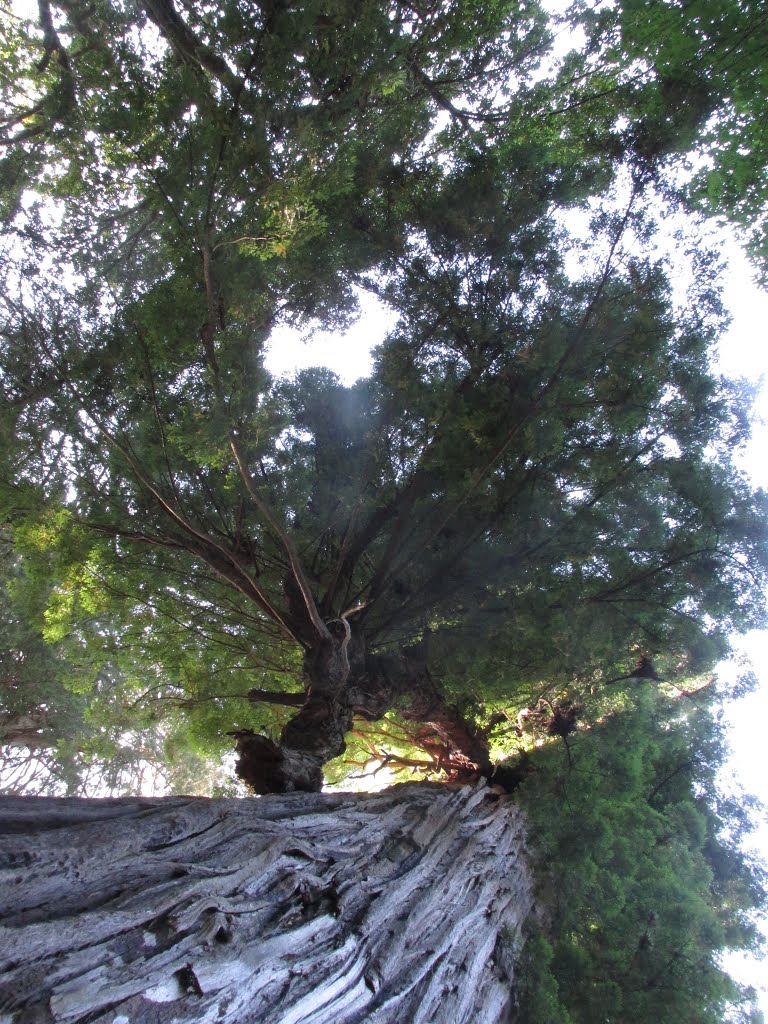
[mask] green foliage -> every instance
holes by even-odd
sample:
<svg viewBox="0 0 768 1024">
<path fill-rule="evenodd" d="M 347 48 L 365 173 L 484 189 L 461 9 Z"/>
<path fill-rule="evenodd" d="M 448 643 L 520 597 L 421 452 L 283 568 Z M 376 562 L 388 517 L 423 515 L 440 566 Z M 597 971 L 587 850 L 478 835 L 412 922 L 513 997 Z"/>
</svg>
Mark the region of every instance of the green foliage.
<svg viewBox="0 0 768 1024">
<path fill-rule="evenodd" d="M 749 1004 L 750 992 L 740 990 L 719 965 L 722 948 L 756 950 L 760 941 L 751 913 L 765 904 L 766 871 L 741 850 L 740 841 L 754 823 L 745 803 L 725 800 L 716 787 L 717 768 L 725 756 L 721 727 L 705 708 L 662 696 L 649 684 L 635 680 L 617 701 L 615 710 L 563 741 L 552 742 L 531 755 L 533 770 L 520 791 L 530 822 L 544 905 L 542 917 L 551 945 L 539 936 L 526 956 L 523 994 L 525 1019 L 532 1024 L 557 1019 L 556 999 L 561 1000 L 563 1020 L 582 1021 L 722 1021 L 729 1007 Z"/>
<path fill-rule="evenodd" d="M 671 680 L 702 672 L 728 652 L 728 636 L 763 621 L 768 507 L 733 467 L 746 430 L 751 394 L 712 373 L 708 353 L 727 321 L 717 295 L 717 261 L 695 253 L 695 283 L 686 302 L 674 295 L 675 259 L 654 251 L 656 218 L 681 199 L 667 172 L 674 160 L 711 156 L 713 131 L 733 133 L 733 116 L 757 119 L 764 18 L 755 4 L 575 4 L 560 22 L 528 0 L 449 0 L 431 8 L 341 0 L 290 5 L 188 3 L 168 20 L 112 0 L 80 5 L 42 1 L 38 25 L 12 18 L 4 25 L 0 181 L 4 209 L 0 351 L 4 448 L 0 476 L 2 511 L 41 597 L 36 628 L 66 660 L 67 689 L 87 703 L 90 757 L 113 757 L 124 735 L 148 737 L 179 757 L 216 757 L 236 727 L 279 732 L 287 713 L 247 702 L 249 688 L 297 692 L 315 627 L 296 587 L 328 623 L 353 606 L 365 656 L 384 656 L 421 643 L 430 672 L 479 729 L 488 705 L 516 714 L 552 691 L 588 702 L 645 651 Z M 397 318 L 368 379 L 348 389 L 322 369 L 272 382 L 263 355 L 280 324 L 339 329 L 349 322 L 361 287 L 377 295 Z M 585 44 L 555 61 L 552 39 L 564 25 L 583 29 Z M 586 244 L 568 228 L 575 207 L 591 218 Z M 718 207 L 743 220 L 747 209 L 727 195 Z"/>
<path fill-rule="evenodd" d="M 105 710 L 105 689 L 115 678 L 115 667 L 105 664 L 98 670 L 72 630 L 76 621 L 82 636 L 83 616 L 93 613 L 96 589 L 86 567 L 73 568 L 60 586 L 51 585 L 56 573 L 56 544 L 50 531 L 55 515 L 27 530 L 18 531 L 19 547 L 15 550 L 6 530 L 0 539 L 0 608 L 3 614 L 0 635 L 0 744 L 2 748 L 1 791 L 13 793 L 88 795 L 94 793 L 139 791 L 141 773 L 157 772 L 163 758 L 160 737 L 136 716 L 116 715 L 114 707 Z"/>
<path fill-rule="evenodd" d="M 571 1018 L 561 1000 L 557 981 L 552 968 L 554 953 L 551 945 L 540 931 L 534 930 L 526 939 L 518 965 L 520 980 L 518 991 L 518 1006 L 523 1020 L 528 1024 L 570 1024 Z"/>
<path fill-rule="evenodd" d="M 0 532 L 0 702 L 0 743 L 50 751 L 63 739 L 79 734 L 83 728 L 84 702 L 66 686 L 66 664 L 59 650 L 44 641 L 44 617 L 51 590 L 42 580 L 33 578 L 11 543 L 7 530 Z M 53 784 L 73 785 L 78 772 L 71 758 L 61 757 L 53 767 Z M 13 724 L 29 720 L 37 734 L 37 740 L 25 738 L 19 745 L 13 738 Z M 5 752 L 11 757 L 10 749 Z"/>
</svg>

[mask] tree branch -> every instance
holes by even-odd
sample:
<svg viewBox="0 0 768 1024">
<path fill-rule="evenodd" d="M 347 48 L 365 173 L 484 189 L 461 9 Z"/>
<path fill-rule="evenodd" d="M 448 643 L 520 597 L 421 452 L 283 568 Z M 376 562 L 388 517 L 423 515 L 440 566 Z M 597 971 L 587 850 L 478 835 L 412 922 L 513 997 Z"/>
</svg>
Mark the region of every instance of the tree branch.
<svg viewBox="0 0 768 1024">
<path fill-rule="evenodd" d="M 200 40 L 179 15 L 172 0 L 142 0 L 142 6 L 146 13 L 182 60 L 189 65 L 206 71 L 216 78 L 233 97 L 237 98 L 244 85 L 243 81 L 231 71 L 223 58 Z"/>
<path fill-rule="evenodd" d="M 266 523 L 285 549 L 291 568 L 292 574 L 299 589 L 310 621 L 320 640 L 330 642 L 332 638 L 330 632 L 320 616 L 298 553 L 287 532 L 279 523 L 269 507 L 259 494 L 252 476 L 249 470 L 239 440 L 233 430 L 230 435 L 230 446 L 236 461 L 241 477 L 254 504 Z"/>
</svg>

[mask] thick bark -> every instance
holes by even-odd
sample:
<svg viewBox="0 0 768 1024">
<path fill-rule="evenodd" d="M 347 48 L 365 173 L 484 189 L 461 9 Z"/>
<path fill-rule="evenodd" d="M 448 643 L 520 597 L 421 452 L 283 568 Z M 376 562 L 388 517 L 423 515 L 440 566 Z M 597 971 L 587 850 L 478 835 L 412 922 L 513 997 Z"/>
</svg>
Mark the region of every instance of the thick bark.
<svg viewBox="0 0 768 1024">
<path fill-rule="evenodd" d="M 0 1017 L 9 1024 L 150 1022 L 188 1024 L 222 1020 L 237 1024 L 260 1020 L 283 1024 L 498 1024 L 509 1021 L 514 1001 L 515 958 L 533 902 L 521 814 L 511 799 L 484 788 L 409 784 L 376 795 L 302 794 L 253 800 L 158 799 L 84 800 L 5 798 L 0 805 Z"/>
<path fill-rule="evenodd" d="M 322 768 L 325 763 L 344 752 L 346 734 L 353 726 L 347 691 L 350 668 L 348 648 L 351 634 L 348 629 L 339 630 L 333 629 L 327 638 L 309 649 L 305 657 L 305 699 L 300 709 L 283 729 L 279 744 L 246 730 L 235 733 L 238 758 L 236 773 L 258 794 L 321 790 L 323 781 Z"/>
<path fill-rule="evenodd" d="M 285 693 L 277 691 L 270 691 L 257 688 L 253 688 L 248 691 L 248 699 L 254 703 L 269 703 L 283 706 L 300 707 L 305 703 L 305 696 L 300 693 Z"/>
</svg>

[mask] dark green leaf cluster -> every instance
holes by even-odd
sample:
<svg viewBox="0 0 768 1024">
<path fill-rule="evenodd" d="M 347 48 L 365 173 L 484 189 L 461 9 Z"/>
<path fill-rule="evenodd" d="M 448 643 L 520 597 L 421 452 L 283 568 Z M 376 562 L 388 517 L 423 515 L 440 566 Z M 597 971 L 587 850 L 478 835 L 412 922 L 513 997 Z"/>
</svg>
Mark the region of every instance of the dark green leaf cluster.
<svg viewBox="0 0 768 1024">
<path fill-rule="evenodd" d="M 724 1021 L 738 1007 L 747 1012 L 755 993 L 738 987 L 721 968 L 720 955 L 724 949 L 755 951 L 761 943 L 752 912 L 766 903 L 766 871 L 739 847 L 744 836 L 754 825 L 756 808 L 748 802 L 724 798 L 716 786 L 717 769 L 725 755 L 721 726 L 708 710 L 680 698 L 665 700 L 649 684 L 635 680 L 612 712 L 569 738 L 567 751 L 560 740 L 531 754 L 532 770 L 520 791 L 531 825 L 542 896 L 541 932 L 526 949 L 522 993 L 523 1019 L 533 1024 L 552 1022 L 635 1022 Z"/>
</svg>

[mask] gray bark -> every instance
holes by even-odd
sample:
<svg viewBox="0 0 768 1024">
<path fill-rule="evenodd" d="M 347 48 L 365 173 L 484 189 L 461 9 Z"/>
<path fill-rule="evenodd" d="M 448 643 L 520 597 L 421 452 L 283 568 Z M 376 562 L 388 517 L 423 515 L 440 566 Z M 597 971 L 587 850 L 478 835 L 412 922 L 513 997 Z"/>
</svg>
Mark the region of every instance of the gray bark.
<svg viewBox="0 0 768 1024">
<path fill-rule="evenodd" d="M 418 783 L 371 795 L 298 793 L 247 800 L 186 798 L 85 800 L 5 797 L 0 803 L 0 1020 L 3 1024 L 196 1022 L 295 1024 L 503 1024 L 513 1016 L 515 955 L 533 905 L 533 888 L 525 857 L 523 819 L 511 798 L 481 786 L 452 787 Z"/>
</svg>

